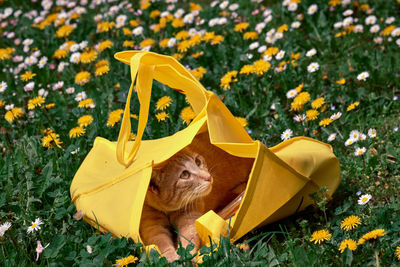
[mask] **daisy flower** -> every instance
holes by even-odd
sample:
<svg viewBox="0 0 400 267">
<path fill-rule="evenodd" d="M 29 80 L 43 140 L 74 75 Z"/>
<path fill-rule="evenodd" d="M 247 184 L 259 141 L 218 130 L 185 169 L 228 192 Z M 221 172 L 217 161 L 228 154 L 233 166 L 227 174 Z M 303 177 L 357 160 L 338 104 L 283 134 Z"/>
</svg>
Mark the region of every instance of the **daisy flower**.
<svg viewBox="0 0 400 267">
<path fill-rule="evenodd" d="M 43 224 L 43 223 L 40 218 L 36 218 L 36 219 L 33 223 L 32 221 L 32 225 L 28 227 L 27 232 L 28 233 L 32 233 L 30 232 L 36 231 L 42 228 L 39 226 Z"/>
<path fill-rule="evenodd" d="M 369 72 L 366 71 L 361 73 L 357 76 L 358 81 L 359 80 L 365 81 L 369 76 Z"/>
<path fill-rule="evenodd" d="M 372 195 L 368 194 L 364 194 L 363 196 L 362 194 L 358 200 L 358 204 L 360 205 L 364 205 L 369 202 L 372 197 Z"/>
<path fill-rule="evenodd" d="M 361 133 L 360 132 L 356 130 L 352 130 L 350 133 L 349 137 L 355 141 L 358 141 L 360 139 L 360 135 Z"/>
<path fill-rule="evenodd" d="M 11 223 L 10 222 L 6 222 L 0 225 L 0 237 L 2 237 L 5 233 L 11 226 Z"/>
<path fill-rule="evenodd" d="M 372 138 L 376 137 L 376 129 L 370 128 L 368 131 L 368 135 L 371 139 Z"/>
<path fill-rule="evenodd" d="M 346 146 L 352 145 L 355 141 L 354 139 L 350 138 L 346 140 L 345 145 Z"/>
<path fill-rule="evenodd" d="M 310 49 L 309 51 L 307 51 L 306 55 L 307 57 L 311 57 L 315 55 L 317 52 L 315 48 Z"/>
<path fill-rule="evenodd" d="M 286 129 L 281 135 L 281 139 L 284 141 L 290 139 L 293 135 L 293 134 L 292 130 L 288 129 Z"/>
<path fill-rule="evenodd" d="M 380 30 L 380 26 L 376 24 L 377 25 L 373 25 L 370 29 L 371 34 L 372 33 L 376 33 Z"/>
<path fill-rule="evenodd" d="M 335 139 L 337 135 L 336 133 L 331 133 L 333 134 L 330 134 L 327 140 L 329 141 L 327 142 L 330 142 L 334 140 L 335 140 Z"/>
<path fill-rule="evenodd" d="M 44 250 L 46 248 L 49 246 L 49 243 L 43 247 L 41 243 L 42 242 L 38 240 L 37 243 L 36 251 L 37 255 L 36 257 L 36 261 L 38 261 L 40 255 Z"/>
<path fill-rule="evenodd" d="M 372 15 L 368 16 L 365 20 L 365 24 L 367 25 L 370 25 L 375 24 L 377 20 L 376 16 Z"/>
<path fill-rule="evenodd" d="M 338 112 L 332 115 L 331 116 L 330 118 L 333 120 L 336 120 L 340 118 L 342 114 L 341 112 Z"/>
<path fill-rule="evenodd" d="M 308 15 L 312 15 L 316 13 L 318 9 L 318 6 L 315 4 L 313 4 L 308 8 L 307 13 Z"/>
<path fill-rule="evenodd" d="M 286 93 L 286 97 L 289 99 L 294 98 L 296 96 L 297 96 L 298 93 L 296 89 L 292 89 L 290 90 Z"/>
<path fill-rule="evenodd" d="M 308 72 L 311 73 L 317 71 L 319 68 L 319 64 L 316 62 L 314 62 L 310 64 L 307 68 Z"/>
<path fill-rule="evenodd" d="M 275 57 L 277 60 L 281 60 L 284 56 L 285 55 L 285 51 L 281 50 L 282 51 L 279 51 Z"/>
<path fill-rule="evenodd" d="M 7 88 L 7 83 L 3 81 L 0 83 L 0 93 L 3 93 Z"/>
</svg>

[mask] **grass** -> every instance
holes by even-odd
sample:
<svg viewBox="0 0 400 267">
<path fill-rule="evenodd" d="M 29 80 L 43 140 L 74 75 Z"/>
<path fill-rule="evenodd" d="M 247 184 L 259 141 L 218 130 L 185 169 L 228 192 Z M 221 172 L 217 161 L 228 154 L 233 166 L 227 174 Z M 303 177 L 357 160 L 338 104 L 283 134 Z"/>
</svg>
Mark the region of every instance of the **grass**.
<svg viewBox="0 0 400 267">
<path fill-rule="evenodd" d="M 267 6 L 242 0 L 235 12 L 222 5 L 203 4 L 197 19 L 179 25 L 179 19 L 160 18 L 156 11 L 165 12 L 169 5 L 163 1 L 151 2 L 150 6 L 120 2 L 94 4 L 81 2 L 86 12 L 78 15 L 82 9 L 53 4 L 41 20 L 36 18 L 44 8 L 39 1 L 28 6 L 22 1 L 1 1 L 0 78 L 0 224 L 10 222 L 11 226 L 0 238 L 0 266 L 109 266 L 130 255 L 137 257 L 138 266 L 164 266 L 167 262 L 154 251 L 146 254 L 141 245 L 126 239 L 112 238 L 111 234 L 103 234 L 83 221 L 74 219 L 75 207 L 71 202 L 69 188 L 75 173 L 90 149 L 96 136 L 117 140 L 121 116 L 110 116 L 111 112 L 123 108 L 130 82 L 129 68 L 113 59 L 114 52 L 143 48 L 143 41 L 152 38 L 151 51 L 175 56 L 183 64 L 192 70 L 203 85 L 217 94 L 234 115 L 239 117 L 253 139 L 257 139 L 271 147 L 282 141 L 282 133 L 290 128 L 293 136 L 308 136 L 331 144 L 341 164 L 342 182 L 330 203 L 319 194 L 313 196 L 315 204 L 304 211 L 270 225 L 256 229 L 234 244 L 223 238 L 219 244 L 202 248 L 204 266 L 395 266 L 400 264 L 400 170 L 399 165 L 400 77 L 399 1 L 357 1 L 335 5 L 335 1 L 299 1 L 296 10 L 291 11 L 279 1 L 269 1 Z M 155 81 L 145 139 L 152 139 L 170 135 L 186 127 L 180 111 L 187 106 L 184 96 Z M 169 47 L 160 42 L 192 28 L 214 34 L 205 34 L 197 44 L 192 37 L 189 47 L 185 48 L 181 39 Z M 98 51 L 87 62 L 71 63 L 71 40 L 78 44 L 87 40 L 87 48 L 77 48 L 76 52 Z M 169 115 L 165 121 L 157 121 L 156 101 L 167 95 L 173 100 L 164 112 Z M 244 65 L 250 65 L 262 58 L 270 60 L 266 68 L 252 68 L 249 74 L 240 73 Z M 343 219 L 353 215 L 362 221 L 349 231 L 342 230 Z M 178 249 L 182 259 L 172 264 L 190 266 L 192 257 L 188 250 Z M 253 40 L 245 40 L 244 33 L 256 31 L 257 23 L 268 21 Z M 364 237 L 365 242 L 339 251 L 342 241 L 351 239 L 358 243 Z M 282 38 L 266 44 L 267 35 L 277 37 L 270 29 L 282 30 Z M 26 233 L 37 217 L 44 221 L 39 230 Z M 320 244 L 310 241 L 317 230 L 327 230 L 329 234 L 318 238 Z M 87 71 L 92 75 L 88 81 L 76 81 L 78 72 Z M 37 240 L 47 246 L 36 261 Z M 249 22 L 249 27 L 241 32 L 234 29 L 241 22 Z M 135 97 L 132 101 L 132 114 L 138 114 L 139 104 Z M 364 205 L 358 204 L 360 197 L 370 193 L 371 199 Z M 323 126 L 319 123 L 334 114 L 339 118 Z M 198 6 L 184 2 L 185 15 Z M 115 19 L 120 15 L 127 15 L 124 25 L 120 27 Z M 81 135 L 74 138 L 70 131 L 80 124 Z M 353 22 L 345 27 L 336 27 L 347 18 L 352 16 Z M 21 76 L 27 71 L 37 74 L 25 82 Z M 65 23 L 75 25 L 71 32 L 60 30 Z M 296 98 L 288 98 L 287 93 L 294 88 L 298 89 Z M 315 14 L 307 14 L 312 3 L 319 6 Z M 314 73 L 307 70 L 314 61 L 320 66 Z M 95 65 L 101 60 L 107 60 L 108 70 Z M 31 60 L 40 60 L 47 56 L 47 62 L 41 67 Z M 213 26 L 213 18 L 227 18 L 221 24 Z M 293 117 L 307 113 L 308 118 L 297 121 Z M 92 115 L 93 121 L 81 122 L 84 115 Z M 250 250 L 241 250 L 240 243 L 249 243 Z M 137 35 L 131 33 L 140 25 L 144 31 Z M 66 20 L 53 17 L 66 11 Z M 263 45 L 276 50 L 256 51 Z M 231 71 L 238 71 L 229 78 L 220 80 Z M 314 56 L 306 56 L 313 47 L 317 50 Z M 65 57 L 56 54 L 58 49 L 65 50 Z M 371 32 L 372 25 L 380 25 L 377 32 Z M 276 55 L 277 51 L 286 51 L 281 59 Z M 366 150 L 356 157 L 357 147 Z M 363 71 L 369 74 L 364 80 L 359 76 Z M 88 100 L 77 98 L 84 91 Z M 350 133 L 358 135 L 357 140 L 350 140 Z M 178 8 L 177 3 L 170 11 L 173 15 Z M 132 129 L 136 129 L 137 121 L 133 119 Z M 382 229 L 381 235 L 371 231 Z M 26 85 L 35 82 L 32 90 Z M 201 75 L 200 66 L 207 71 Z M 42 95 L 44 104 L 37 100 Z M 59 88 L 54 84 L 63 81 Z"/>
</svg>

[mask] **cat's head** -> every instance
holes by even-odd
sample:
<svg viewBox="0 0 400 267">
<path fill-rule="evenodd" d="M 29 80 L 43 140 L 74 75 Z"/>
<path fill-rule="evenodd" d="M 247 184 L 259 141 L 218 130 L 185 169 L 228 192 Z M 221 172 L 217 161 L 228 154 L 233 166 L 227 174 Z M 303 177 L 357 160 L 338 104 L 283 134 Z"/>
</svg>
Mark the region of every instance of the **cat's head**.
<svg viewBox="0 0 400 267">
<path fill-rule="evenodd" d="M 186 147 L 162 164 L 153 168 L 152 176 L 149 188 L 149 191 L 153 200 L 158 202 L 159 207 L 163 209 L 163 211 L 172 211 L 181 209 L 188 205 L 198 198 L 206 196 L 211 192 L 213 179 L 209 172 L 203 157 Z"/>
</svg>

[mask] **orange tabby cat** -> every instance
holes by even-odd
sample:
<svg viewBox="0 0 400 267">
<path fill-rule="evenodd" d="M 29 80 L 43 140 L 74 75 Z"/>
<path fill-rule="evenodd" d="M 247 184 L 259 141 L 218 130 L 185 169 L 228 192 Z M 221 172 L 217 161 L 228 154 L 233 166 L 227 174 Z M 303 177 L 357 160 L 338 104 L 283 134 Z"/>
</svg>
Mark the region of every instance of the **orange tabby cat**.
<svg viewBox="0 0 400 267">
<path fill-rule="evenodd" d="M 194 254 L 201 244 L 195 228 L 195 221 L 207 211 L 212 210 L 218 212 L 245 190 L 247 180 L 253 164 L 254 159 L 239 158 L 229 154 L 210 143 L 208 132 L 196 136 L 191 145 L 177 153 L 167 161 L 153 169 L 151 181 L 143 209 L 140 230 L 141 236 L 145 244 L 156 244 L 170 263 L 179 258 L 176 252 L 176 245 L 171 225 L 175 225 L 179 234 L 179 240 L 184 248 L 191 243 L 195 244 Z"/>
</svg>

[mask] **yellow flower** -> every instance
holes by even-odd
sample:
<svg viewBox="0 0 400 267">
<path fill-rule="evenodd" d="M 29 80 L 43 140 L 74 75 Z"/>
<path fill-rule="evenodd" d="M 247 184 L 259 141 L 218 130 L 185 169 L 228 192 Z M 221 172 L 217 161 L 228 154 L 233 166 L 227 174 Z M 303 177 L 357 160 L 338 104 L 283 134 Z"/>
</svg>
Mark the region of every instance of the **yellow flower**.
<svg viewBox="0 0 400 267">
<path fill-rule="evenodd" d="M 256 32 L 246 32 L 245 34 L 244 32 L 243 39 L 246 40 L 251 39 L 249 40 L 254 40 L 258 39 L 258 33 Z"/>
<path fill-rule="evenodd" d="M 248 122 L 245 118 L 241 117 L 235 117 L 239 122 L 242 127 L 245 128 L 248 126 Z"/>
<path fill-rule="evenodd" d="M 53 58 L 60 59 L 61 59 L 65 58 L 68 53 L 68 51 L 64 49 L 58 49 L 54 52 L 53 57 Z"/>
<path fill-rule="evenodd" d="M 50 103 L 46 105 L 45 108 L 46 109 L 48 110 L 54 108 L 55 107 L 55 103 Z"/>
<path fill-rule="evenodd" d="M 255 70 L 253 65 L 244 65 L 241 69 L 239 73 L 242 74 L 247 74 L 247 75 L 254 72 Z"/>
<path fill-rule="evenodd" d="M 88 126 L 89 125 L 93 122 L 93 117 L 90 115 L 85 115 L 81 116 L 78 120 L 78 122 L 79 126 L 84 127 Z"/>
<path fill-rule="evenodd" d="M 198 4 L 191 2 L 190 3 L 190 11 L 192 12 L 196 10 L 198 11 L 202 10 L 202 7 Z"/>
<path fill-rule="evenodd" d="M 359 245 L 364 244 L 367 240 L 374 239 L 378 239 L 376 238 L 381 237 L 385 235 L 386 235 L 386 233 L 384 229 L 376 229 L 374 230 L 369 232 L 365 234 L 359 239 L 357 244 Z"/>
<path fill-rule="evenodd" d="M 275 47 L 269 47 L 264 53 L 264 55 L 268 55 L 272 56 L 276 55 L 279 51 L 279 48 Z"/>
<path fill-rule="evenodd" d="M 170 39 L 168 38 L 166 38 L 164 39 L 159 42 L 159 46 L 163 48 L 169 47 L 168 46 Z"/>
<path fill-rule="evenodd" d="M 397 246 L 395 251 L 395 255 L 400 262 L 400 246 Z"/>
<path fill-rule="evenodd" d="M 81 136 L 85 133 L 85 129 L 82 127 L 80 126 L 79 126 L 72 128 L 69 132 L 69 137 L 72 138 L 80 137 Z"/>
<path fill-rule="evenodd" d="M 80 57 L 79 58 L 79 62 L 87 64 L 88 63 L 90 63 L 97 59 L 98 53 L 93 49 L 89 49 L 86 51 L 81 53 Z"/>
<path fill-rule="evenodd" d="M 163 121 L 165 121 L 168 117 L 169 119 L 169 115 L 164 112 L 162 112 L 155 115 L 156 119 L 157 117 L 158 122 Z"/>
<path fill-rule="evenodd" d="M 201 43 L 202 39 L 202 36 L 199 34 L 197 34 L 193 36 L 189 39 L 189 43 L 191 47 L 192 47 Z"/>
<path fill-rule="evenodd" d="M 28 103 L 28 110 L 31 110 L 38 106 L 40 106 L 45 102 L 45 98 L 41 96 L 39 96 L 29 100 Z"/>
<path fill-rule="evenodd" d="M 121 267 L 125 267 L 129 265 L 131 263 L 135 263 L 138 259 L 137 257 L 130 255 L 129 256 L 121 259 L 117 259 L 116 262 L 115 266 Z"/>
<path fill-rule="evenodd" d="M 396 27 L 395 25 L 391 25 L 387 27 L 383 30 L 383 35 L 386 36 L 390 35 L 391 33 Z"/>
<path fill-rule="evenodd" d="M 207 71 L 205 68 L 201 67 L 197 68 L 193 70 L 190 71 L 197 80 L 200 80 L 204 75 Z"/>
<path fill-rule="evenodd" d="M 311 239 L 309 239 L 310 242 L 314 242 L 316 245 L 317 243 L 319 244 L 327 240 L 330 240 L 332 236 L 329 232 L 329 231 L 324 229 L 322 230 L 314 231 Z"/>
<path fill-rule="evenodd" d="M 341 0 L 330 0 L 329 3 L 329 5 L 333 6 L 340 5 L 341 4 Z"/>
<path fill-rule="evenodd" d="M 140 8 L 144 10 L 148 9 L 150 6 L 151 5 L 150 0 L 141 0 L 140 3 Z"/>
<path fill-rule="evenodd" d="M 23 112 L 22 108 L 16 107 L 6 112 L 6 115 L 5 113 L 4 117 L 7 121 L 11 123 L 12 122 L 16 119 L 23 116 L 24 114 L 24 110 Z"/>
<path fill-rule="evenodd" d="M 26 71 L 24 74 L 20 75 L 21 80 L 23 81 L 27 81 L 31 79 L 35 76 L 36 76 L 36 74 L 29 71 Z"/>
<path fill-rule="evenodd" d="M 324 99 L 325 98 L 321 97 L 316 99 L 311 103 L 311 105 L 313 109 L 317 109 L 321 107 L 324 103 Z"/>
<path fill-rule="evenodd" d="M 164 96 L 162 97 L 157 101 L 156 105 L 156 109 L 159 110 L 164 110 L 169 107 L 172 102 L 172 99 L 168 96 Z"/>
<path fill-rule="evenodd" d="M 224 41 L 224 37 L 221 35 L 217 35 L 211 40 L 211 44 L 214 45 L 218 44 Z"/>
<path fill-rule="evenodd" d="M 95 76 L 101 76 L 109 72 L 110 69 L 108 65 L 102 65 L 104 66 L 100 66 L 96 68 L 95 72 Z"/>
<path fill-rule="evenodd" d="M 183 58 L 183 54 L 177 53 L 176 53 L 171 56 L 177 60 L 179 60 Z"/>
<path fill-rule="evenodd" d="M 185 41 L 181 41 L 177 46 L 178 51 L 181 53 L 183 53 L 187 51 L 190 46 L 190 42 L 187 40 L 183 40 Z"/>
<path fill-rule="evenodd" d="M 329 125 L 329 124 L 333 122 L 334 121 L 330 118 L 326 118 L 322 120 L 319 122 L 319 125 L 325 127 Z"/>
<path fill-rule="evenodd" d="M 204 52 L 202 51 L 200 52 L 199 52 L 191 54 L 192 57 L 196 59 L 204 54 Z"/>
<path fill-rule="evenodd" d="M 347 111 L 350 111 L 354 109 L 358 106 L 359 106 L 359 102 L 357 101 L 351 104 L 347 107 Z"/>
<path fill-rule="evenodd" d="M 155 18 L 157 17 L 162 13 L 158 10 L 152 10 L 154 11 L 150 12 L 150 18 Z"/>
<path fill-rule="evenodd" d="M 132 48 L 134 47 L 134 41 L 129 41 L 127 40 L 123 42 L 123 47 Z"/>
<path fill-rule="evenodd" d="M 339 79 L 341 80 L 336 81 L 336 84 L 342 85 L 345 84 L 346 80 L 343 78 Z"/>
<path fill-rule="evenodd" d="M 155 40 L 150 38 L 148 38 L 144 40 L 139 44 L 140 48 L 144 48 L 148 46 L 153 46 L 155 44 Z"/>
<path fill-rule="evenodd" d="M 231 89 L 230 88 L 230 83 L 233 82 L 237 81 L 236 77 L 238 72 L 236 71 L 231 71 L 227 73 L 221 78 L 220 88 L 221 87 L 225 90 Z"/>
<path fill-rule="evenodd" d="M 295 53 L 292 52 L 291 55 L 291 59 L 298 60 L 300 58 L 301 52 Z"/>
<path fill-rule="evenodd" d="M 345 230 L 346 231 L 352 230 L 356 228 L 357 227 L 361 224 L 361 219 L 357 216 L 356 216 L 353 215 L 348 217 L 343 220 L 342 220 L 340 228 Z"/>
<path fill-rule="evenodd" d="M 93 104 L 94 106 L 94 102 L 93 99 L 89 98 L 82 100 L 78 103 L 78 107 L 81 108 L 90 108 Z"/>
<path fill-rule="evenodd" d="M 115 25 L 115 23 L 113 22 L 109 22 L 105 21 L 107 22 L 102 22 L 97 25 L 97 30 L 99 33 L 106 32 L 107 32 L 112 29 Z"/>
<path fill-rule="evenodd" d="M 0 108 L 4 107 L 5 106 L 5 102 L 1 99 L 0 100 Z"/>
<path fill-rule="evenodd" d="M 299 94 L 301 92 L 304 86 L 304 83 L 301 83 L 300 85 L 295 88 L 295 89 Z"/>
<path fill-rule="evenodd" d="M 297 95 L 294 99 L 294 102 L 296 102 L 303 105 L 310 101 L 310 94 L 307 92 L 301 92 L 301 93 Z"/>
<path fill-rule="evenodd" d="M 9 49 L 0 48 L 0 60 L 6 60 L 11 58 L 11 53 Z"/>
<path fill-rule="evenodd" d="M 234 31 L 238 32 L 242 32 L 243 31 L 249 27 L 249 23 L 245 22 L 241 22 L 243 23 L 236 24 L 234 28 Z"/>
<path fill-rule="evenodd" d="M 122 109 L 118 109 L 109 113 L 108 117 L 107 126 L 110 127 L 110 126 L 112 127 L 118 122 L 121 120 L 121 116 L 123 112 L 123 110 Z"/>
<path fill-rule="evenodd" d="M 187 125 L 191 122 L 190 121 L 194 119 L 196 115 L 190 106 L 183 108 L 180 114 L 180 118 L 182 119 L 183 123 L 186 123 Z"/>
<path fill-rule="evenodd" d="M 175 28 L 179 28 L 184 26 L 183 19 L 181 18 L 177 18 L 173 19 L 173 20 L 171 25 Z"/>
<path fill-rule="evenodd" d="M 278 26 L 277 32 L 283 33 L 282 32 L 288 31 L 288 27 L 287 24 L 285 24 L 281 25 L 279 28 Z"/>
<path fill-rule="evenodd" d="M 136 27 L 140 25 L 140 20 L 138 19 L 134 20 L 130 20 L 129 23 L 131 27 Z"/>
<path fill-rule="evenodd" d="M 346 248 L 347 248 L 352 251 L 356 250 L 357 246 L 356 242 L 354 240 L 350 239 L 345 239 L 347 240 L 343 240 L 340 245 L 338 250 L 342 253 L 343 253 Z"/>
<path fill-rule="evenodd" d="M 293 101 L 291 104 L 291 110 L 294 111 L 299 111 L 303 109 L 303 104 L 296 102 Z"/>
<path fill-rule="evenodd" d="M 254 73 L 260 76 L 262 75 L 270 69 L 271 65 L 270 63 L 262 59 L 255 61 L 253 64 L 254 69 L 253 72 Z"/>
<path fill-rule="evenodd" d="M 73 26 L 69 25 L 64 25 L 60 27 L 57 31 L 55 35 L 57 38 L 61 38 L 66 37 L 70 35 L 74 29 Z"/>
<path fill-rule="evenodd" d="M 61 145 L 59 145 L 63 143 L 59 140 L 59 135 L 54 132 L 53 130 L 49 129 L 50 130 L 45 130 L 45 135 L 42 139 L 42 146 L 46 148 L 52 148 L 54 147 L 54 143 L 57 147 L 61 148 Z"/>
<path fill-rule="evenodd" d="M 106 49 L 111 48 L 113 46 L 113 42 L 109 40 L 106 40 L 102 42 L 97 45 L 97 51 L 101 52 L 105 50 Z"/>
<path fill-rule="evenodd" d="M 132 30 L 128 28 L 124 27 L 121 29 L 123 30 L 123 34 L 126 36 L 131 36 L 132 34 Z"/>
<path fill-rule="evenodd" d="M 82 71 L 82 72 L 77 73 L 75 77 L 75 83 L 80 84 L 78 85 L 83 85 L 89 82 L 91 77 L 91 74 L 90 73 L 86 71 Z"/>
<path fill-rule="evenodd" d="M 213 32 L 206 32 L 203 37 L 203 40 L 207 42 L 211 41 L 214 37 L 215 35 L 215 33 Z"/>
<path fill-rule="evenodd" d="M 109 66 L 109 61 L 104 59 L 103 60 L 99 60 L 96 64 L 95 66 L 98 68 L 99 67 L 105 66 Z"/>
<path fill-rule="evenodd" d="M 307 110 L 306 113 L 307 117 L 307 121 L 312 121 L 317 119 L 319 114 L 320 113 L 316 110 L 312 109 L 311 110 Z"/>
</svg>

